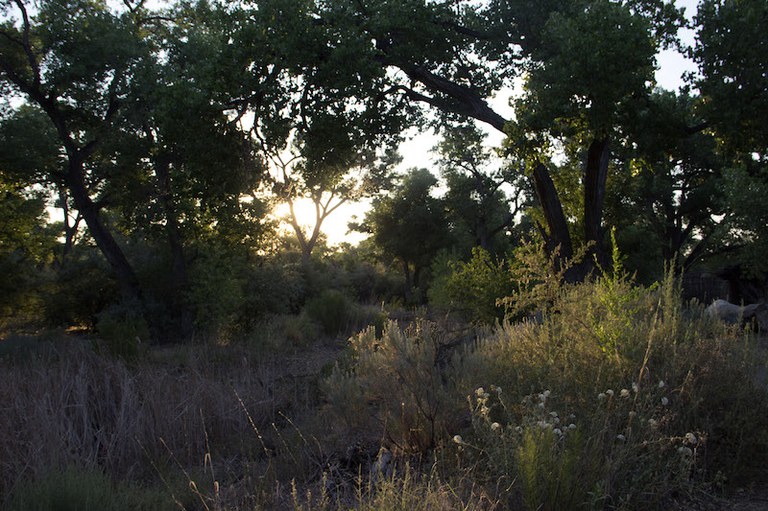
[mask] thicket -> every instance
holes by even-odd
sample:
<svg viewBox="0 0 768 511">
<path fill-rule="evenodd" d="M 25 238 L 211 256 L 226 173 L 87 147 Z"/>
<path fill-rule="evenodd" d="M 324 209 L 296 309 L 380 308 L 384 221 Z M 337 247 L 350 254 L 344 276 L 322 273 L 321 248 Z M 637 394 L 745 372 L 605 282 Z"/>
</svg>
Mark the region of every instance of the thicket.
<svg viewBox="0 0 768 511">
<path fill-rule="evenodd" d="M 338 420 L 350 430 L 372 430 L 395 452 L 426 454 L 444 482 L 453 481 L 467 491 L 467 479 L 503 509 L 668 509 L 673 500 L 692 498 L 702 492 L 717 494 L 764 478 L 768 437 L 760 421 L 768 409 L 768 394 L 759 374 L 766 360 L 752 333 L 711 320 L 700 306 L 683 304 L 674 278 L 649 288 L 636 286 L 621 272 L 582 285 L 546 287 L 546 274 L 541 274 L 527 296 L 547 312 L 541 321 L 506 322 L 472 342 L 460 343 L 434 335 L 434 325 L 420 324 L 407 330 L 391 323 L 379 339 L 371 330 L 350 339 L 350 358 L 336 367 L 323 386 Z"/>
<path fill-rule="evenodd" d="M 761 375 L 766 355 L 753 333 L 709 319 L 700 305 L 683 303 L 674 277 L 651 287 L 636 286 L 614 260 L 615 271 L 580 285 L 562 284 L 562 275 L 534 244 L 521 247 L 505 275 L 516 286 L 505 307 L 542 311 L 518 322 L 512 314 L 495 326 L 479 327 L 423 314 L 405 321 L 385 321 L 385 309 L 357 304 L 353 286 L 329 287 L 303 302 L 294 314 L 274 315 L 242 342 L 215 340 L 200 344 L 114 353 L 108 341 L 54 336 L 10 339 L 3 342 L 0 430 L 5 451 L 0 466 L 0 488 L 10 509 L 51 509 L 54 501 L 75 510 L 101 505 L 109 491 L 139 509 L 244 509 L 261 508 L 330 509 L 668 509 L 673 502 L 714 497 L 765 479 L 768 438 L 762 420 L 768 410 L 768 393 Z M 333 341 L 346 331 L 359 330 L 347 342 Z M 327 272 L 300 281 L 326 283 Z M 354 275 L 347 266 L 338 264 L 335 275 Z"/>
</svg>

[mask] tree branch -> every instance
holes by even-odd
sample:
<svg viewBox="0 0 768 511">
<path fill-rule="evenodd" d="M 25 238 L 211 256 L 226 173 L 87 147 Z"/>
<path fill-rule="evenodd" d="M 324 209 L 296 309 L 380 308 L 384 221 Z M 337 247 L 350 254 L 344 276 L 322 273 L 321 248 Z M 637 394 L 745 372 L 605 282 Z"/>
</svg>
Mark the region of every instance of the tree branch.
<svg viewBox="0 0 768 511">
<path fill-rule="evenodd" d="M 413 80 L 420 83 L 430 90 L 441 93 L 455 100 L 455 103 L 433 97 L 426 96 L 412 89 L 403 86 L 402 88 L 411 99 L 429 104 L 437 108 L 461 115 L 468 116 L 488 124 L 503 133 L 507 120 L 496 112 L 472 89 L 456 83 L 435 74 L 419 66 L 396 66 L 404 72 Z"/>
</svg>

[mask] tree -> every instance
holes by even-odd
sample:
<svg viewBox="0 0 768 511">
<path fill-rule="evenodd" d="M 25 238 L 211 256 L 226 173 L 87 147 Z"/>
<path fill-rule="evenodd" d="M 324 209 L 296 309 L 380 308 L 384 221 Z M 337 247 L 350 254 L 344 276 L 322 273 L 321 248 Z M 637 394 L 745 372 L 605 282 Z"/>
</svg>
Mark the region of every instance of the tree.
<svg viewBox="0 0 768 511">
<path fill-rule="evenodd" d="M 56 244 L 57 228 L 47 225 L 45 193 L 33 191 L 22 183 L 16 182 L 4 172 L 0 170 L 0 244 L 0 273 L 3 277 L 0 281 L 0 319 L 13 316 L 18 321 L 27 311 L 27 305 L 37 293 L 41 273 L 52 262 Z"/>
<path fill-rule="evenodd" d="M 721 188 L 724 162 L 716 150 L 716 140 L 711 134 L 698 129 L 689 129 L 702 123 L 694 109 L 697 99 L 685 91 L 678 93 L 657 90 L 631 112 L 627 130 L 634 144 L 618 151 L 615 171 L 607 191 L 607 222 L 617 228 L 616 236 L 621 252 L 628 257 L 627 268 L 638 272 L 638 278 L 649 283 L 662 278 L 665 264 L 671 264 L 678 273 L 687 270 L 720 245 L 725 231 L 722 218 L 725 213 Z"/>
<path fill-rule="evenodd" d="M 80 219 L 119 280 L 126 300 L 141 303 L 146 292 L 127 253 L 130 244 L 144 244 L 155 251 L 159 243 L 167 243 L 171 269 L 168 316 L 179 318 L 181 329 L 174 325 L 167 330 L 187 335 L 191 321 L 185 302 L 189 280 L 187 246 L 206 236 L 229 238 L 231 244 L 257 238 L 264 209 L 258 201 L 247 203 L 240 199 L 261 178 L 263 167 L 238 123 L 241 102 L 237 94 L 239 88 L 265 79 L 245 69 L 255 61 L 241 53 L 230 37 L 232 19 L 219 17 L 203 4 L 163 14 L 148 11 L 142 3 L 124 2 L 123 9 L 113 9 L 104 1 L 48 0 L 33 11 L 23 1 L 3 2 L 6 20 L 0 29 L 0 81 L 3 87 L 27 101 L 3 122 L 6 135 L 19 126 L 28 126 L 26 142 L 38 137 L 49 145 L 27 144 L 26 162 L 15 167 L 28 172 L 29 181 L 60 189 L 60 206 L 77 212 L 73 221 L 65 223 L 69 246 Z"/>
<path fill-rule="evenodd" d="M 363 222 L 357 229 L 371 234 L 373 242 L 385 258 L 399 261 L 402 266 L 405 283 L 405 297 L 408 302 L 415 298 L 411 292 L 415 289 L 425 291 L 425 283 L 422 277 L 423 272 L 431 263 L 438 251 L 448 246 L 450 238 L 443 202 L 430 194 L 438 180 L 426 169 L 411 169 L 403 178 L 400 184 L 392 191 L 391 195 L 375 198 L 372 205 Z"/>
<path fill-rule="evenodd" d="M 137 24 L 130 16 L 117 16 L 108 11 L 104 2 L 79 0 L 43 1 L 35 13 L 31 13 L 26 2 L 18 0 L 2 2 L 2 10 L 5 20 L 0 27 L 0 81 L 5 90 L 20 94 L 29 102 L 44 112 L 56 132 L 58 145 L 65 156 L 65 165 L 58 169 L 49 168 L 46 178 L 65 185 L 97 245 L 114 271 L 127 298 L 140 299 L 141 291 L 136 274 L 103 217 L 96 194 L 104 177 L 103 169 L 96 168 L 97 153 L 109 138 L 129 85 L 129 77 L 146 50 L 142 43 Z"/>
<path fill-rule="evenodd" d="M 647 94 L 652 76 L 654 54 L 662 43 L 670 44 L 683 19 L 673 4 L 655 0 L 616 2 L 605 0 L 576 0 L 565 2 L 492 1 L 487 3 L 374 0 L 366 2 L 300 2 L 301 7 L 289 7 L 277 0 L 268 3 L 285 16 L 296 16 L 291 22 L 292 31 L 301 26 L 304 51 L 314 56 L 304 60 L 302 72 L 313 77 L 319 87 L 331 87 L 346 79 L 357 94 L 370 100 L 361 104 L 390 112 L 397 108 L 408 122 L 424 123 L 423 113 L 416 105 L 431 106 L 439 124 L 475 119 L 507 134 L 518 153 L 530 162 L 528 169 L 541 208 L 551 251 L 559 244 L 561 258 L 569 258 L 573 252 L 568 222 L 550 172 L 551 159 L 544 144 L 555 136 L 581 137 L 584 154 L 584 237 L 600 251 L 602 238 L 602 214 L 611 141 L 622 140 L 616 129 L 625 106 L 636 96 Z M 518 122 L 510 123 L 490 107 L 485 99 L 502 85 L 523 74 L 527 79 L 527 93 L 518 103 Z M 338 56 L 345 58 L 341 67 Z"/>
<path fill-rule="evenodd" d="M 469 235 L 471 240 L 470 248 L 477 246 L 495 254 L 500 247 L 499 236 L 505 237 L 514 224 L 516 216 L 521 212 L 526 203 L 526 192 L 524 179 L 512 161 L 494 162 L 491 150 L 483 146 L 484 135 L 475 126 L 459 126 L 447 130 L 436 148 L 440 168 L 448 189 L 445 198 L 450 223 L 458 237 Z M 504 190 L 512 190 L 514 197 L 509 199 Z"/>
<path fill-rule="evenodd" d="M 768 16 L 768 7 L 765 3 L 734 0 L 704 0 L 700 3 L 696 19 L 697 31 L 697 43 L 691 51 L 691 55 L 699 66 L 700 74 L 690 79 L 701 95 L 699 106 L 700 114 L 706 121 L 703 128 L 717 139 L 719 152 L 726 168 L 722 182 L 723 203 L 726 214 L 723 222 L 730 230 L 725 248 L 731 261 L 738 260 L 747 276 L 764 276 L 768 271 L 764 255 L 768 245 L 768 208 L 764 199 L 768 184 L 768 128 L 765 121 L 768 115 L 768 42 L 761 27 Z"/>
<path fill-rule="evenodd" d="M 303 263 L 307 264 L 320 238 L 322 226 L 328 217 L 345 203 L 373 196 L 383 188 L 388 187 L 391 180 L 391 167 L 400 161 L 399 156 L 390 150 L 378 159 L 373 149 L 358 146 L 344 128 L 337 123 L 344 120 L 328 116 L 320 122 L 316 122 L 310 132 L 304 133 L 298 128 L 294 131 L 295 140 L 290 153 L 284 154 L 277 148 L 271 147 L 256 131 L 256 136 L 260 139 L 262 150 L 271 162 L 274 170 L 272 191 L 279 200 L 288 204 L 289 210 L 288 220 L 298 241 Z M 296 211 L 296 202 L 300 199 L 310 199 L 314 206 L 315 216 L 313 225 L 302 225 Z"/>
</svg>

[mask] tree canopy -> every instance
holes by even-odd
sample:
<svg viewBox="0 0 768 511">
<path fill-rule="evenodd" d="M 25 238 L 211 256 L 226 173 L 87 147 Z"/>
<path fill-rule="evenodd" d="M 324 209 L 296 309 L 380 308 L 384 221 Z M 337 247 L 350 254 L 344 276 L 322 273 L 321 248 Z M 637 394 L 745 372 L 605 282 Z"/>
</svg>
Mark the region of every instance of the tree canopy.
<svg viewBox="0 0 768 511">
<path fill-rule="evenodd" d="M 75 245 L 97 247 L 120 285 L 122 300 L 161 310 L 185 336 L 192 324 L 193 282 L 199 282 L 199 255 L 215 245 L 243 260 L 272 254 L 276 245 L 268 210 L 276 203 L 308 197 L 317 205 L 317 224 L 307 232 L 293 216 L 292 224 L 306 262 L 318 241 L 323 220 L 341 204 L 367 195 L 374 203 L 366 222 L 378 254 L 401 260 L 409 290 L 442 247 L 470 255 L 473 245 L 502 253 L 510 247 L 508 233 L 538 236 L 562 265 L 584 246 L 589 256 L 565 275 L 575 281 L 610 265 L 608 227 L 618 227 L 616 239 L 643 278 L 656 279 L 665 261 L 674 260 L 681 271 L 703 262 L 733 259 L 755 276 L 767 271 L 760 255 L 768 237 L 765 206 L 768 93 L 766 37 L 761 30 L 768 12 L 762 3 L 742 0 L 701 0 L 693 18 L 666 0 L 471 1 L 381 0 L 263 0 L 171 2 L 152 7 L 145 1 L 116 3 L 103 0 L 6 0 L 0 3 L 0 164 L 8 209 L 27 202 L 19 223 L 9 221 L 3 242 L 33 253 L 27 240 L 52 228 L 40 214 L 41 204 L 62 209 L 61 248 L 50 234 L 42 245 L 53 254 L 36 258 L 64 263 Z M 428 170 L 409 173 L 388 192 L 393 151 L 409 127 L 436 129 L 441 137 L 437 160 L 446 197 L 435 192 L 436 178 Z M 698 67 L 679 91 L 661 91 L 653 80 L 658 52 L 671 47 L 686 53 Z M 503 134 L 503 146 L 496 154 L 485 147 L 479 125 Z M 491 96 L 513 90 L 508 117 L 492 108 Z M 147 261 L 165 268 L 171 290 L 158 290 Z M 696 41 L 688 48 L 678 37 L 684 26 L 695 30 Z"/>
</svg>

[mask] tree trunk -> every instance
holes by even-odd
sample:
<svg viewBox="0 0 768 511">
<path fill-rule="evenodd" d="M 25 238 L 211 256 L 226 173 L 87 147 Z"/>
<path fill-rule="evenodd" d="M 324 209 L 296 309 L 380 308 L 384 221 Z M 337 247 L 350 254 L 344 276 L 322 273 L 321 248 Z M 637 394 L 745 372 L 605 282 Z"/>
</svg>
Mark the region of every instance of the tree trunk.
<svg viewBox="0 0 768 511">
<path fill-rule="evenodd" d="M 193 316 L 186 296 L 189 288 L 189 277 L 184 249 L 183 239 L 179 223 L 177 210 L 173 199 L 169 160 L 164 155 L 157 158 L 155 169 L 160 193 L 160 200 L 166 217 L 166 230 L 169 246 L 171 252 L 172 266 L 173 296 L 171 305 L 173 314 L 178 318 L 179 327 L 178 337 L 183 340 L 191 338 L 193 329 Z"/>
<path fill-rule="evenodd" d="M 602 225 L 602 217 L 610 152 L 607 138 L 599 139 L 595 138 L 589 146 L 585 171 L 584 184 L 584 219 L 585 239 L 587 243 L 594 242 L 594 244 L 588 253 L 593 254 L 598 265 L 602 268 L 606 268 L 609 263 L 603 244 L 604 231 Z M 584 262 L 590 265 L 594 262 L 590 260 Z"/>
<path fill-rule="evenodd" d="M 573 257 L 573 246 L 567 223 L 557 191 L 545 165 L 539 163 L 534 170 L 533 176 L 535 191 L 542 208 L 547 226 L 545 237 L 547 253 L 552 254 L 559 247 L 558 259 L 562 262 Z"/>
<path fill-rule="evenodd" d="M 404 296 L 406 303 L 410 303 L 412 298 L 412 292 L 413 284 L 410 267 L 408 261 L 402 260 L 403 266 L 405 280 Z"/>
<path fill-rule="evenodd" d="M 97 206 L 90 197 L 84 181 L 84 173 L 83 162 L 75 151 L 69 153 L 68 172 L 66 176 L 66 183 L 69 187 L 76 208 L 80 213 L 87 226 L 90 233 L 99 249 L 108 261 L 118 280 L 124 298 L 142 304 L 142 292 L 137 276 L 122 250 L 104 223 Z"/>
</svg>

